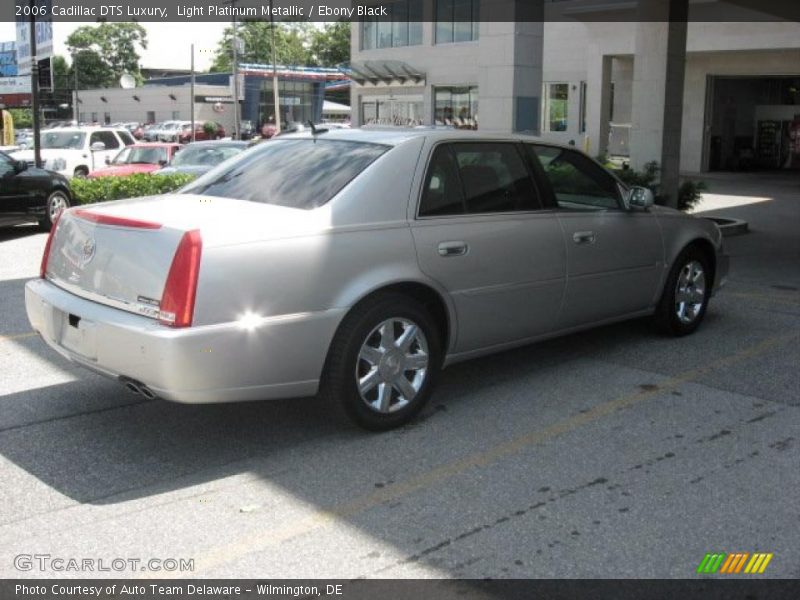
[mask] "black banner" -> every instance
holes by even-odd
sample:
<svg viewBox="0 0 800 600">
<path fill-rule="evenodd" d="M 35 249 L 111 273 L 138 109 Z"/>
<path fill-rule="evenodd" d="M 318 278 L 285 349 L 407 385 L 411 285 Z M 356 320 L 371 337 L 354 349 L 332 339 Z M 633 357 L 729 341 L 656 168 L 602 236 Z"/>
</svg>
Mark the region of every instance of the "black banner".
<svg viewBox="0 0 800 600">
<path fill-rule="evenodd" d="M 157 600 L 218 599 L 235 600 L 317 598 L 336 600 L 486 600 L 495 598 L 505 600 L 579 600 L 585 598 L 595 600 L 644 600 L 648 599 L 681 600 L 750 600 L 795 599 L 800 597 L 800 580 L 757 580 L 734 576 L 728 579 L 661 580 L 356 580 L 260 580 L 252 579 L 202 580 L 0 580 L 0 596 L 3 600 L 18 599 L 57 600 Z"/>
<path fill-rule="evenodd" d="M 69 22 L 128 21 L 153 22 L 174 22 L 250 20 L 315 21 L 321 22 L 375 20 L 379 22 L 393 22 L 402 13 L 402 21 L 509 22 L 574 21 L 626 22 L 684 20 L 702 22 L 800 21 L 800 3 L 796 0 L 708 0 L 701 2 L 685 0 L 480 0 L 356 0 L 142 0 L 3 0 L 0 4 L 0 21 L 11 21 L 31 17 Z"/>
</svg>

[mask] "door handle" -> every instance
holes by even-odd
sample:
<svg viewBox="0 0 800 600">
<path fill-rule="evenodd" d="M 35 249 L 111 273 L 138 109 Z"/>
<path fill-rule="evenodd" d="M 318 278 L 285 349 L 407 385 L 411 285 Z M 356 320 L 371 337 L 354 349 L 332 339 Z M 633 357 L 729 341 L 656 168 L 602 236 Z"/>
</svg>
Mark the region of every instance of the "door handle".
<svg viewBox="0 0 800 600">
<path fill-rule="evenodd" d="M 573 241 L 577 244 L 593 244 L 596 238 L 594 231 L 579 231 L 574 233 L 573 234 Z"/>
<path fill-rule="evenodd" d="M 438 254 L 443 257 L 462 256 L 466 254 L 468 250 L 468 245 L 462 241 L 449 241 L 445 242 L 441 242 L 438 246 Z"/>
</svg>

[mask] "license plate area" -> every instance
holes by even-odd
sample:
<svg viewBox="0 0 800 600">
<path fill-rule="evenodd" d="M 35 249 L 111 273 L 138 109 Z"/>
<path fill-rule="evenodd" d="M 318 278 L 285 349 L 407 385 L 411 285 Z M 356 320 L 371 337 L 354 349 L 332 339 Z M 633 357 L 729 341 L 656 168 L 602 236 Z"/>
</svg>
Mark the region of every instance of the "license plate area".
<svg viewBox="0 0 800 600">
<path fill-rule="evenodd" d="M 56 342 L 66 349 L 88 359 L 96 360 L 97 356 L 96 329 L 96 324 L 93 322 L 74 314 L 54 309 L 54 329 Z"/>
</svg>

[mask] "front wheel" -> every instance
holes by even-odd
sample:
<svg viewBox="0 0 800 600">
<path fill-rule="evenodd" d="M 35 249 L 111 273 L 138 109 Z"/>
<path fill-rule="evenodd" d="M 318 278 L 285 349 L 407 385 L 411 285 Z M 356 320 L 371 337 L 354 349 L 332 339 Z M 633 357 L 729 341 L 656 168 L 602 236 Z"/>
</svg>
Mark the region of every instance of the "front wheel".
<svg viewBox="0 0 800 600">
<path fill-rule="evenodd" d="M 50 194 L 47 200 L 46 207 L 45 217 L 38 222 L 42 230 L 49 231 L 61 211 L 70 207 L 70 201 L 68 196 L 64 191 L 56 190 Z"/>
<path fill-rule="evenodd" d="M 363 428 L 371 430 L 387 430 L 408 422 L 421 410 L 429 398 L 441 365 L 441 344 L 439 332 L 429 313 L 415 301 L 404 296 L 391 294 L 374 299 L 357 308 L 346 317 L 333 341 L 320 386 L 320 395 L 328 401 L 337 403 L 352 420 Z"/>
<path fill-rule="evenodd" d="M 696 330 L 705 316 L 713 283 L 709 260 L 705 253 L 695 248 L 690 248 L 681 253 L 675 262 L 667 279 L 663 293 L 655 314 L 655 324 L 660 331 L 677 336 L 686 335 Z"/>
</svg>

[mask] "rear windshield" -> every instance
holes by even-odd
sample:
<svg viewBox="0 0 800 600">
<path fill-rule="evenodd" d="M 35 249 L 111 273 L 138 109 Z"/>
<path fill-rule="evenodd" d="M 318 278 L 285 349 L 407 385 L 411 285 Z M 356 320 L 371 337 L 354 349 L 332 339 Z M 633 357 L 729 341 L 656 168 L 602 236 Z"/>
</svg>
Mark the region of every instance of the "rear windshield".
<svg viewBox="0 0 800 600">
<path fill-rule="evenodd" d="M 388 146 L 368 143 L 333 140 L 311 139 L 285 139 L 265 142 L 240 157 L 222 165 L 183 188 L 182 192 L 245 200 L 303 209 L 316 208 L 326 203 L 354 178 L 380 156 L 388 150 Z"/>
</svg>

